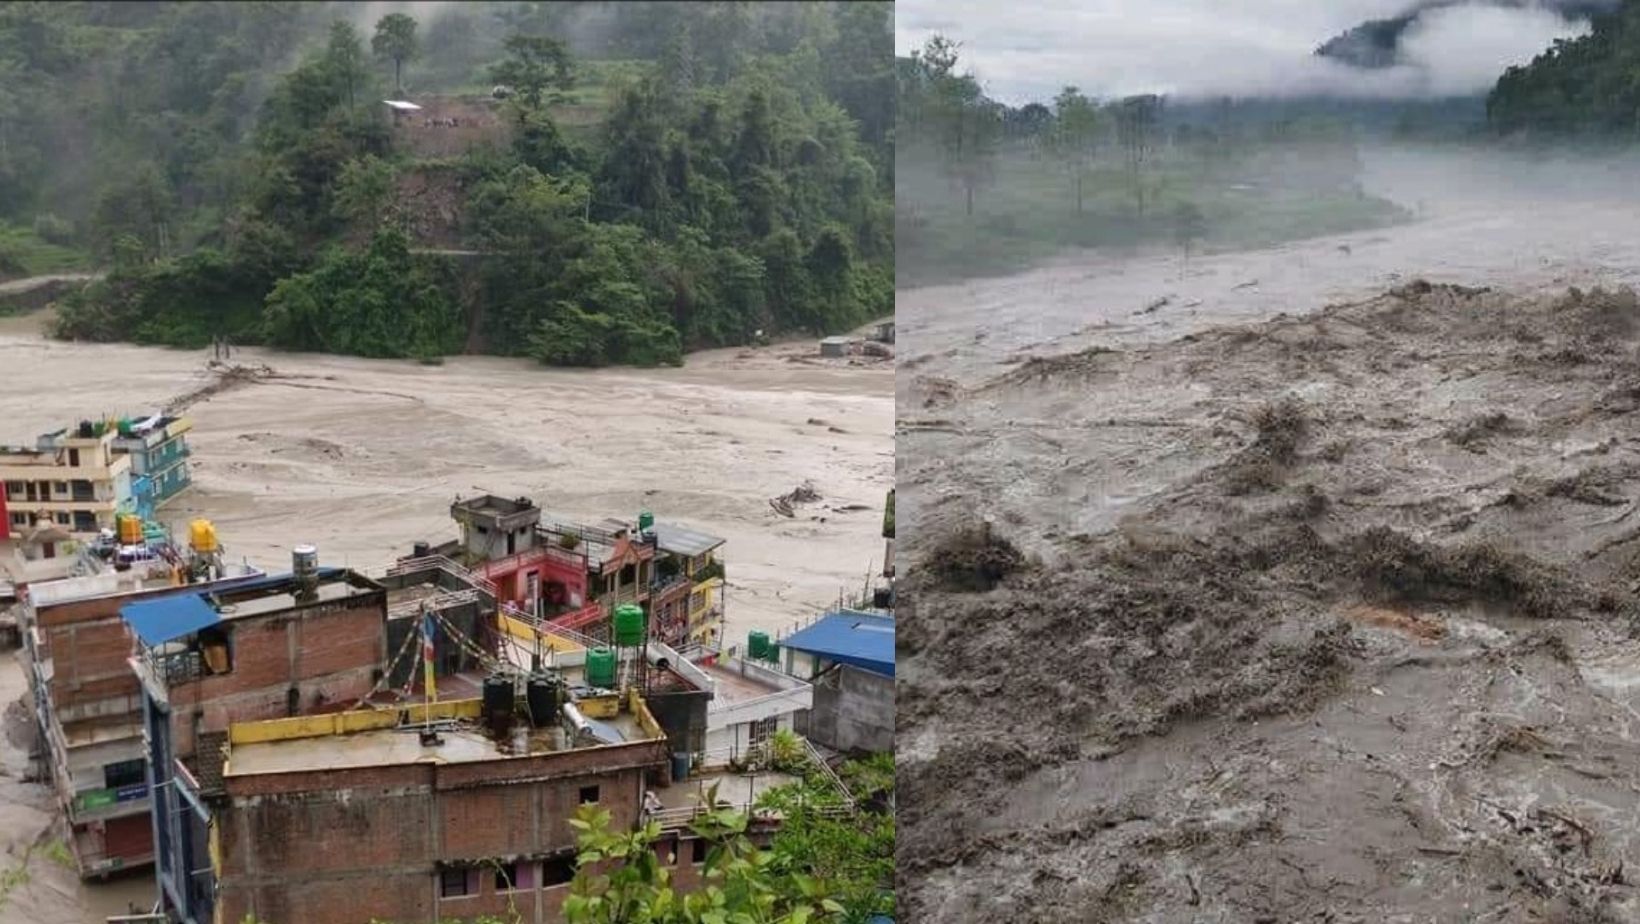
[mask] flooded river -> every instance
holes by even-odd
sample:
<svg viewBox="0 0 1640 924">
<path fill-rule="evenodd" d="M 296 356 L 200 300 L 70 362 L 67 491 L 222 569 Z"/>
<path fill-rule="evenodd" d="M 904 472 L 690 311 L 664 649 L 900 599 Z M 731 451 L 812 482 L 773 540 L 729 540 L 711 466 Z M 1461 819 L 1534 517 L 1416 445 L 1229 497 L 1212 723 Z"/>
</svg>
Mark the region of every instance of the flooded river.
<svg viewBox="0 0 1640 924">
<path fill-rule="evenodd" d="M 906 561 L 923 561 L 926 584 L 902 622 L 899 685 L 902 911 L 911 918 L 982 924 L 1015 920 L 1023 905 L 1040 921 L 1633 921 L 1640 909 L 1624 871 L 1639 865 L 1640 693 L 1634 636 L 1640 623 L 1640 439 L 1635 438 L 1640 299 L 1590 289 L 1640 281 L 1640 217 L 1632 164 L 1548 162 L 1387 149 L 1366 153 L 1366 188 L 1404 205 L 1411 219 L 1397 227 L 1180 261 L 1178 254 L 1070 255 L 1027 274 L 900 292 L 899 491 Z M 946 574 L 970 575 L 973 561 L 1019 561 L 998 536 L 1023 552 L 1023 573 L 982 594 Z M 962 533 L 982 518 L 991 535 Z"/>
<path fill-rule="evenodd" d="M 1092 345 L 1166 340 L 1215 325 L 1315 310 L 1328 303 L 1362 298 L 1415 277 L 1523 290 L 1640 280 L 1640 163 L 1630 160 L 1535 159 L 1469 151 L 1378 148 L 1363 151 L 1363 189 L 1402 205 L 1413 217 L 1405 224 L 1385 229 L 1305 240 L 1269 249 L 1192 256 L 1186 267 L 1175 250 L 1142 254 L 1068 254 L 1043 267 L 1017 275 L 899 291 L 897 304 L 902 370 L 968 382 L 987 377 L 1011 357 L 1069 352 Z M 901 375 L 902 398 L 912 376 Z"/>
</svg>

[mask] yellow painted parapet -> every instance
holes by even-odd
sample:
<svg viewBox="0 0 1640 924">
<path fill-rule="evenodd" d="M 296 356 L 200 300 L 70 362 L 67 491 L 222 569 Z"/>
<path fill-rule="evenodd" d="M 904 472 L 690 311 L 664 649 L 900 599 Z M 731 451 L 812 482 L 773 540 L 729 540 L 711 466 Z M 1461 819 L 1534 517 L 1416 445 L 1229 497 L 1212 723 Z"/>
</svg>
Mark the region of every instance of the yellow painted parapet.
<svg viewBox="0 0 1640 924">
<path fill-rule="evenodd" d="M 229 745 L 249 744 L 346 734 L 355 732 L 396 727 L 402 724 L 418 724 L 433 719 L 476 718 L 481 714 L 482 699 L 474 698 L 437 702 L 429 706 L 418 704 L 395 708 L 382 708 L 230 724 Z"/>
<path fill-rule="evenodd" d="M 498 620 L 501 630 L 513 637 L 533 644 L 538 637 L 547 649 L 557 652 L 567 652 L 584 650 L 583 646 L 564 637 L 548 631 L 539 631 L 524 621 L 502 614 L 498 614 Z"/>
<path fill-rule="evenodd" d="M 665 733 L 648 709 L 646 704 L 636 689 L 628 689 L 629 708 L 640 726 L 652 739 L 665 737 Z"/>
</svg>

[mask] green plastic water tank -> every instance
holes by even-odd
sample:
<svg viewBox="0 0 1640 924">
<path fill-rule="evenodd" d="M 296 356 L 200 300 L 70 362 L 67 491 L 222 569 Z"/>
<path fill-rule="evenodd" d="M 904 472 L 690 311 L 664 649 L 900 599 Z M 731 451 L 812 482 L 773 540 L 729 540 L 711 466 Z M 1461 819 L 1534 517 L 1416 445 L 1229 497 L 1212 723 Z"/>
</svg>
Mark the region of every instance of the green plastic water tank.
<svg viewBox="0 0 1640 924">
<path fill-rule="evenodd" d="M 778 663 L 780 658 L 780 646 L 771 641 L 767 647 L 765 660 L 772 663 Z"/>
<path fill-rule="evenodd" d="M 640 606 L 633 604 L 622 604 L 615 607 L 613 615 L 613 636 L 615 644 L 619 646 L 636 646 L 643 644 L 645 629 L 645 614 Z"/>
<path fill-rule="evenodd" d="M 608 648 L 593 648 L 587 652 L 585 664 L 585 675 L 587 684 L 594 687 L 614 688 L 616 675 L 616 659 L 614 651 Z"/>
<path fill-rule="evenodd" d="M 654 525 L 654 516 L 652 512 L 647 510 L 642 510 L 639 514 L 638 519 L 639 531 L 643 533 L 647 533 L 651 531 Z"/>
<path fill-rule="evenodd" d="M 766 660 L 770 641 L 768 634 L 762 631 L 751 631 L 748 636 L 748 656 L 754 660 Z"/>
</svg>

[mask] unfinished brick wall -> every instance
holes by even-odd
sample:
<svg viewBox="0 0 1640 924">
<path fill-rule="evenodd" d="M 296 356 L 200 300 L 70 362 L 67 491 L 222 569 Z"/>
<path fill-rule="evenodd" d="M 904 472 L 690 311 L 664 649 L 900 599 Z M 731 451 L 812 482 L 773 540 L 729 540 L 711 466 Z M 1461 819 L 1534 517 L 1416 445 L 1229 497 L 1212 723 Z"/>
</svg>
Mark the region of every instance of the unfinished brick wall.
<svg viewBox="0 0 1640 924">
<path fill-rule="evenodd" d="M 575 831 L 569 825 L 583 786 L 598 785 L 600 806 L 610 812 L 612 826 L 629 827 L 637 823 L 644 767 L 657 767 L 665 754 L 646 744 L 448 765 L 425 764 L 228 778 L 226 801 L 216 809 L 222 855 L 219 901 L 224 920 L 237 921 L 252 913 L 271 924 L 354 924 L 366 920 L 421 921 L 504 913 L 516 906 L 525 921 L 554 921 L 568 885 L 541 889 L 538 874 L 531 887 L 498 893 L 492 867 L 479 865 L 487 858 L 537 857 L 574 851 Z M 440 898 L 439 863 L 478 867 L 475 895 Z"/>
<path fill-rule="evenodd" d="M 49 688 L 54 709 L 63 723 L 97 715 L 132 715 L 140 714 L 140 686 L 127 661 L 134 648 L 131 634 L 120 617 L 120 607 L 131 602 L 153 600 L 179 591 L 166 588 L 153 591 L 75 601 L 39 607 L 36 617 L 44 643 L 43 655 L 52 657 L 54 674 Z"/>
<path fill-rule="evenodd" d="M 289 716 L 289 689 L 298 688 L 297 713 L 311 713 L 327 705 L 355 700 L 370 690 L 385 662 L 385 596 L 378 593 L 359 596 L 337 605 L 317 607 L 228 623 L 231 634 L 232 668 L 229 673 L 171 685 L 169 695 L 174 753 L 181 758 L 193 755 L 196 724 L 200 733 L 225 731 L 231 723 Z"/>
</svg>

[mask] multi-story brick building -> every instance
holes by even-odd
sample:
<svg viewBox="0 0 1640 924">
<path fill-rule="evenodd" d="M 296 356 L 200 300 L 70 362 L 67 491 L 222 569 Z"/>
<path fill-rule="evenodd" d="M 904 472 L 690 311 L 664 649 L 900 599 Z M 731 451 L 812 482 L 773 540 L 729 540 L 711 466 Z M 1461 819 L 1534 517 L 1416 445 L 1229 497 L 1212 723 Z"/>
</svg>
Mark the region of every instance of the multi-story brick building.
<svg viewBox="0 0 1640 924">
<path fill-rule="evenodd" d="M 663 771 L 667 759 L 664 735 L 635 693 L 604 705 L 578 699 L 573 705 L 603 715 L 600 734 L 576 740 L 555 729 L 529 729 L 518 741 L 456 719 L 477 717 L 480 701 L 468 700 L 403 711 L 391 727 L 314 731 L 300 722 L 263 722 L 232 726 L 220 783 L 204 792 L 214 832 L 217 921 L 241 921 L 248 913 L 263 921 L 350 924 L 365 920 L 432 921 L 518 914 L 527 922 L 555 920 L 574 873 L 576 831 L 569 823 L 579 805 L 593 803 L 610 812 L 612 827 L 631 828 L 642 818 L 647 771 Z M 430 711 L 443 726 L 432 743 L 414 732 Z"/>
<path fill-rule="evenodd" d="M 597 668 L 598 642 L 552 624 L 496 612 L 494 586 L 444 559 L 424 554 L 399 563 L 380 583 L 349 572 L 311 567 L 210 592 L 183 592 L 129 602 L 119 613 L 138 641 L 129 663 L 140 681 L 158 884 L 165 913 L 181 924 L 259 920 L 270 924 L 471 919 L 487 914 L 543 923 L 558 920 L 576 866 L 576 832 L 568 822 L 583 803 L 607 810 L 616 829 L 657 821 L 666 833 L 655 849 L 683 886 L 698 885 L 707 848 L 688 830 L 708 786 L 723 781 L 722 800 L 748 812 L 763 791 L 794 779 L 769 769 L 749 776 L 712 763 L 704 750 L 713 678 L 660 643 L 625 649 L 618 663 Z M 430 651 L 442 700 L 400 689 L 403 653 Z M 418 645 L 408 622 L 434 625 L 434 645 Z M 753 829 L 764 834 L 779 820 L 760 816 Z"/>
<path fill-rule="evenodd" d="M 212 872 L 207 798 L 219 794 L 231 724 L 331 711 L 357 703 L 375 689 L 385 664 L 386 589 L 356 572 L 331 569 L 265 578 L 215 593 L 184 593 L 123 605 L 120 615 L 138 639 L 130 664 L 140 682 L 147 750 L 146 778 L 151 790 L 156 869 L 163 903 L 177 920 L 198 924 L 211 920 L 216 888 Z"/>
<path fill-rule="evenodd" d="M 120 616 L 121 606 L 181 593 L 215 592 L 264 576 L 259 570 L 241 565 L 224 565 L 221 579 L 178 589 L 171 564 L 159 560 L 139 563 L 129 570 L 30 584 L 25 594 L 20 627 L 41 744 L 50 779 L 68 823 L 70 851 L 82 876 L 102 875 L 151 863 L 153 855 L 149 792 L 145 776 L 140 687 L 127 662 L 133 641 Z"/>
<path fill-rule="evenodd" d="M 501 715 L 482 711 L 493 691 L 465 674 L 439 681 L 439 689 L 470 697 L 410 706 L 392 696 L 384 670 L 390 597 L 378 583 L 347 572 L 320 572 L 306 591 L 296 576 L 274 578 L 218 594 L 176 595 L 121 610 L 140 642 L 133 664 L 144 691 L 159 878 L 168 913 L 185 924 L 242 920 L 247 913 L 275 924 L 464 918 L 518 907 L 528 920 L 553 920 L 573 871 L 575 832 L 567 823 L 578 805 L 592 801 L 611 812 L 614 825 L 634 826 L 642 815 L 650 772 L 665 780 L 671 757 L 666 733 L 634 686 L 620 693 L 586 687 L 581 658 L 557 658 L 548 709 L 506 687 Z M 467 645 L 469 635 L 441 614 L 437 631 Z M 527 702 L 535 711 L 516 723 L 513 714 Z"/>
</svg>

